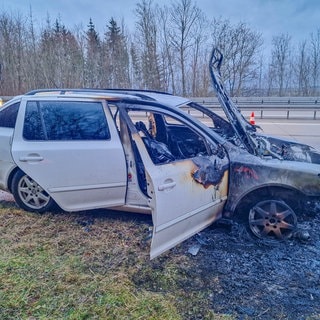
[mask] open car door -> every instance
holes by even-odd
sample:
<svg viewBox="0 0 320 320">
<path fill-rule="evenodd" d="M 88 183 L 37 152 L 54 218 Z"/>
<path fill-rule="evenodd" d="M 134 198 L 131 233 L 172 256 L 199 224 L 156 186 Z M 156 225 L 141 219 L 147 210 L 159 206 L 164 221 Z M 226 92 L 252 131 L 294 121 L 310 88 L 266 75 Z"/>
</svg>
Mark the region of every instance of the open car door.
<svg viewBox="0 0 320 320">
<path fill-rule="evenodd" d="M 144 165 L 147 186 L 148 202 L 152 211 L 153 227 L 153 234 L 150 255 L 152 259 L 202 230 L 220 217 L 227 195 L 228 167 L 228 160 L 226 156 L 222 158 L 211 154 L 176 159 L 170 152 L 163 143 L 159 142 L 152 138 L 144 136 L 127 117 L 128 128 L 131 133 L 132 141 Z M 157 159 L 153 159 L 156 153 Z"/>
</svg>

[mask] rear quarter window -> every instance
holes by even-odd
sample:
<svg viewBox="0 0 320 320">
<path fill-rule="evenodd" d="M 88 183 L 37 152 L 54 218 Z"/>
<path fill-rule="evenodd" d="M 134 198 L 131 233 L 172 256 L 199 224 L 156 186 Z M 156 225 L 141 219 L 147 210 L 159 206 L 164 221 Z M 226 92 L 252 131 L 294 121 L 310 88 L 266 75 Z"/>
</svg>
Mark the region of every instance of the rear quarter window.
<svg viewBox="0 0 320 320">
<path fill-rule="evenodd" d="M 19 108 L 20 102 L 18 102 L 1 109 L 0 110 L 0 127 L 13 128 L 15 127 L 15 125 Z"/>
<path fill-rule="evenodd" d="M 23 133 L 23 137 L 28 140 L 106 140 L 110 139 L 110 134 L 104 111 L 103 106 L 100 102 L 86 102 L 64 101 L 28 101 L 26 108 L 25 119 Z"/>
</svg>

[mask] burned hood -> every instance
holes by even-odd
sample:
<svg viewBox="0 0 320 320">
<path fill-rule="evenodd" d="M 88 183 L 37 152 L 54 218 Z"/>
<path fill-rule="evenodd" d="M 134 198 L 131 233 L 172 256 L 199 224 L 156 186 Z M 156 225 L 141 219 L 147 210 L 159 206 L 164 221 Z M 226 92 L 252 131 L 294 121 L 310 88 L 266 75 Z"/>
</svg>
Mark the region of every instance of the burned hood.
<svg viewBox="0 0 320 320">
<path fill-rule="evenodd" d="M 238 108 L 229 97 L 224 87 L 221 79 L 221 75 L 220 68 L 223 60 L 223 56 L 221 52 L 215 47 L 212 52 L 209 66 L 212 83 L 219 101 L 223 110 L 233 129 L 238 138 L 246 149 L 252 154 L 256 154 L 256 145 L 252 135 L 256 130 L 255 126 L 250 124 L 243 116 Z"/>
<path fill-rule="evenodd" d="M 216 48 L 214 48 L 211 55 L 210 64 L 210 73 L 214 89 L 224 112 L 233 130 L 234 137 L 230 131 L 228 131 L 228 141 L 240 141 L 237 145 L 242 147 L 252 154 L 261 157 L 270 157 L 282 160 L 294 161 L 310 163 L 320 164 L 320 153 L 313 148 L 307 145 L 279 138 L 258 133 L 256 126 L 249 123 L 243 116 L 238 108 L 229 97 L 222 83 L 220 69 L 223 59 L 222 53 Z"/>
<path fill-rule="evenodd" d="M 255 140 L 257 154 L 263 157 L 270 157 L 278 158 L 282 160 L 302 162 L 320 164 L 320 152 L 308 145 L 276 137 L 263 134 L 255 134 L 253 137 Z"/>
</svg>

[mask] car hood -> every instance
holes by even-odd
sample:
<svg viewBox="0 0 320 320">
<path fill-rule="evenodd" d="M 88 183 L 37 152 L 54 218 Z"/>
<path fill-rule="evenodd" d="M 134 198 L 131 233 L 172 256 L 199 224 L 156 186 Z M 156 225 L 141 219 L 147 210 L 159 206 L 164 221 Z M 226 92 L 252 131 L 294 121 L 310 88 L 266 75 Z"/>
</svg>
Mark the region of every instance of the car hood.
<svg viewBox="0 0 320 320">
<path fill-rule="evenodd" d="M 320 164 L 320 153 L 310 146 L 292 141 L 257 133 L 257 126 L 253 125 L 245 119 L 238 108 L 229 97 L 222 83 L 220 69 L 223 59 L 222 53 L 216 48 L 214 48 L 211 55 L 210 64 L 210 73 L 214 89 L 226 116 L 236 136 L 243 148 L 247 149 L 249 153 L 262 157 L 270 157 L 277 158 L 281 160 L 285 160 Z"/>
<path fill-rule="evenodd" d="M 239 139 L 242 143 L 248 150 L 251 154 L 256 154 L 256 145 L 254 140 L 251 135 L 256 132 L 256 127 L 248 122 L 243 116 L 238 108 L 229 97 L 223 85 L 221 78 L 220 68 L 223 60 L 223 56 L 221 52 L 216 48 L 214 48 L 211 55 L 210 62 L 210 72 L 212 83 L 219 101 L 232 127 Z"/>
</svg>

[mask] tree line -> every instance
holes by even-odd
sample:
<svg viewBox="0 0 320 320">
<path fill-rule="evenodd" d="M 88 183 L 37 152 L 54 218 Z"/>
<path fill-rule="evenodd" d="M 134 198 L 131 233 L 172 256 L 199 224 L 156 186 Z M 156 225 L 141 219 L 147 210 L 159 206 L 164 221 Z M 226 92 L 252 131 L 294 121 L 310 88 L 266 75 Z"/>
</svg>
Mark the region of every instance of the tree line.
<svg viewBox="0 0 320 320">
<path fill-rule="evenodd" d="M 193 0 L 173 0 L 169 6 L 156 4 L 151 0 L 141 0 L 136 5 L 134 13 L 135 25 L 133 30 L 129 30 L 124 21 L 117 21 L 112 17 L 107 19 L 104 32 L 99 34 L 91 17 L 86 28 L 75 27 L 69 30 L 59 18 L 52 22 L 49 16 L 42 27 L 36 25 L 31 12 L 27 15 L 0 12 L 0 95 L 15 95 L 39 88 L 128 88 L 166 91 L 174 94 L 186 96 L 211 96 L 213 92 L 208 67 L 209 56 L 214 45 L 224 54 L 224 60 L 221 70 L 221 75 L 227 89 L 232 96 L 275 96 L 293 95 L 314 96 L 319 95 L 320 67 L 320 28 L 311 33 L 306 40 L 294 47 L 290 34 L 280 34 L 273 37 L 270 52 L 265 52 L 262 34 L 252 29 L 244 22 L 233 24 L 227 19 L 219 18 L 209 19 Z M 267 54 L 271 59 L 265 59 Z"/>
</svg>

